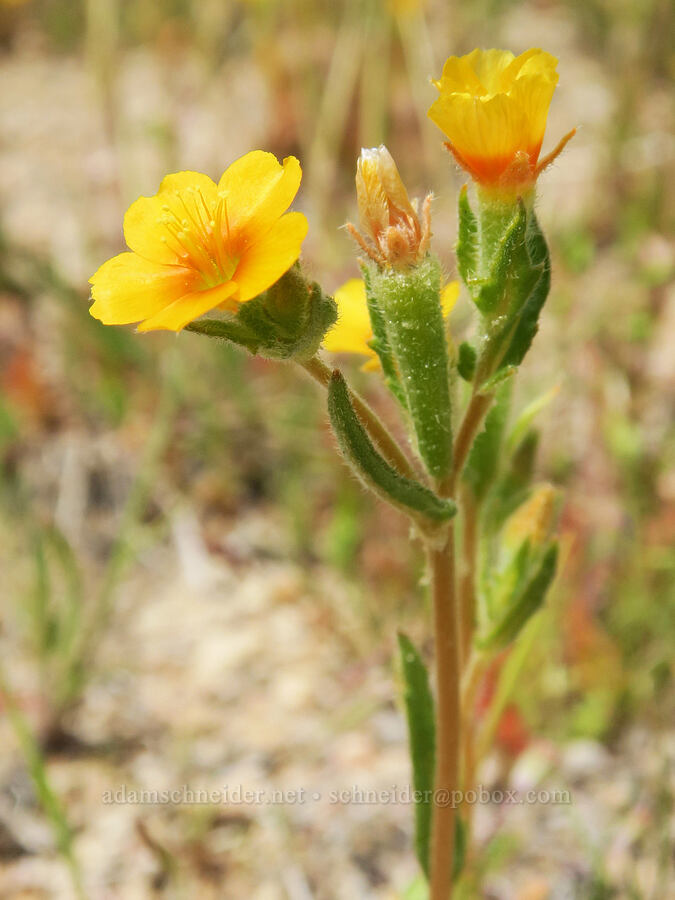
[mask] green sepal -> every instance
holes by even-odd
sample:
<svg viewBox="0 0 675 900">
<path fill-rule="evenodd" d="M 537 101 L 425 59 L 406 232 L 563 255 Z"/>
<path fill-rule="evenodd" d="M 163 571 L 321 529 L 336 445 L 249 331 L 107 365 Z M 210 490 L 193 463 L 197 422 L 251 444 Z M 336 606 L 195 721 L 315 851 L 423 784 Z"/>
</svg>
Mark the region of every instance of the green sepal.
<svg viewBox="0 0 675 900">
<path fill-rule="evenodd" d="M 445 522 L 456 514 L 456 506 L 452 500 L 437 497 L 432 491 L 420 484 L 397 473 L 377 452 L 352 406 L 347 385 L 341 373 L 336 370 L 332 375 L 328 390 L 328 408 L 330 419 L 340 450 L 352 469 L 364 484 L 383 499 L 418 519 L 439 523 Z"/>
<path fill-rule="evenodd" d="M 460 192 L 458 203 L 458 238 L 455 251 L 459 274 L 467 286 L 475 281 L 478 275 L 479 252 L 478 237 L 478 224 L 477 219 L 469 203 L 468 196 L 468 187 L 465 183 Z"/>
<path fill-rule="evenodd" d="M 511 393 L 511 382 L 502 385 L 497 392 L 495 400 L 485 419 L 484 429 L 475 437 L 463 474 L 463 480 L 470 488 L 477 501 L 482 501 L 494 481 L 497 474 L 502 449 L 503 437 L 510 410 Z"/>
<path fill-rule="evenodd" d="M 236 313 L 222 318 L 199 319 L 187 326 L 187 330 L 213 337 L 225 339 L 240 345 L 251 353 L 275 359 L 295 359 L 301 361 L 309 359 L 316 353 L 326 333 L 337 320 L 337 308 L 333 298 L 325 295 L 318 284 L 307 282 L 297 263 L 265 292 L 254 299 L 240 305 Z"/>
<path fill-rule="evenodd" d="M 470 383 L 473 381 L 476 367 L 477 354 L 475 348 L 467 342 L 462 342 L 459 346 L 458 350 L 457 365 L 457 370 L 460 376 L 466 381 Z"/>
<path fill-rule="evenodd" d="M 429 872 L 429 855 L 435 763 L 435 718 L 434 703 L 426 667 L 419 653 L 406 635 L 399 631 L 398 638 L 402 673 L 405 685 L 404 698 L 408 728 L 413 777 L 413 785 L 418 798 L 415 803 L 415 841 L 416 853 L 421 867 L 428 878 Z"/>
<path fill-rule="evenodd" d="M 442 479 L 449 471 L 452 459 L 452 437 L 448 350 L 440 300 L 441 286 L 440 264 L 436 258 L 429 256 L 416 267 L 398 270 L 389 268 L 382 270 L 370 267 L 370 288 L 384 319 L 387 338 L 396 367 L 414 431 L 417 450 L 428 472 L 436 479 Z"/>
<path fill-rule="evenodd" d="M 520 586 L 506 605 L 502 614 L 485 635 L 477 639 L 476 644 L 482 650 L 496 651 L 502 649 L 515 640 L 528 621 L 542 606 L 556 571 L 558 554 L 558 543 L 554 540 L 545 547 L 541 560 L 533 575 Z M 525 541 L 519 552 L 518 568 L 528 569 L 527 558 L 530 554 L 529 542 Z"/>
<path fill-rule="evenodd" d="M 385 320 L 372 289 L 371 280 L 371 268 L 363 263 L 361 267 L 365 287 L 367 303 L 374 338 L 369 342 L 369 346 L 373 349 L 379 358 L 386 385 L 404 409 L 407 409 L 407 402 L 400 380 L 387 335 Z"/>
</svg>

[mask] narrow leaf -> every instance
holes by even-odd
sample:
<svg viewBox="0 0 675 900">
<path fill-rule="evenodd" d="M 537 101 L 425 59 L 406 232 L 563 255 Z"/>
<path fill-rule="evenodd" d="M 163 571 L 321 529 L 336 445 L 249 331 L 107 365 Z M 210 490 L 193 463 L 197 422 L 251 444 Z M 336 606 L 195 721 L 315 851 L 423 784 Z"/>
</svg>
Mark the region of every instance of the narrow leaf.
<svg viewBox="0 0 675 900">
<path fill-rule="evenodd" d="M 509 448 L 513 449 L 517 446 L 528 431 L 535 417 L 552 401 L 559 391 L 559 386 L 555 385 L 549 390 L 537 397 L 522 410 L 509 433 L 507 443 Z"/>
<path fill-rule="evenodd" d="M 398 638 L 402 671 L 405 683 L 404 698 L 406 709 L 413 774 L 413 782 L 417 800 L 415 804 L 415 840 L 417 857 L 425 874 L 429 876 L 429 852 L 435 761 L 435 721 L 434 704 L 426 667 L 415 647 L 406 635 L 399 631 Z"/>
<path fill-rule="evenodd" d="M 531 213 L 529 218 L 526 245 L 532 273 L 539 275 L 531 286 L 528 296 L 519 306 L 516 323 L 506 351 L 501 359 L 501 366 L 519 366 L 526 354 L 538 329 L 539 314 L 546 300 L 550 289 L 551 271 L 550 260 L 547 245 L 535 215 Z"/>
<path fill-rule="evenodd" d="M 340 372 L 336 370 L 332 376 L 328 391 L 328 409 L 330 418 L 341 452 L 361 481 L 383 499 L 410 514 L 421 516 L 434 522 L 447 521 L 456 514 L 456 506 L 452 500 L 439 498 L 426 487 L 397 473 L 377 452 L 353 408 L 346 383 Z"/>
<path fill-rule="evenodd" d="M 527 213 L 521 201 L 518 206 L 516 212 L 497 243 L 495 254 L 492 260 L 490 274 L 480 287 L 474 299 L 482 315 L 500 315 L 504 313 L 504 305 L 509 302 L 513 280 L 520 276 L 522 267 L 528 263 L 525 246 L 525 236 L 527 225 Z"/>
<path fill-rule="evenodd" d="M 242 346 L 252 354 L 256 354 L 262 340 L 252 330 L 240 322 L 232 319 L 224 319 L 202 318 L 187 325 L 185 330 L 211 337 L 229 341 Z"/>
<path fill-rule="evenodd" d="M 502 617 L 486 636 L 477 642 L 481 648 L 490 650 L 503 649 L 516 638 L 532 616 L 543 604 L 546 594 L 555 574 L 557 564 L 558 550 L 558 542 L 552 542 L 548 547 L 536 572 L 516 599 L 510 605 Z"/>
<path fill-rule="evenodd" d="M 477 500 L 482 500 L 496 477 L 501 453 L 503 436 L 510 408 L 511 384 L 507 382 L 498 389 L 495 402 L 486 417 L 484 430 L 475 439 L 462 478 L 470 487 Z"/>
<path fill-rule="evenodd" d="M 363 264 L 361 267 L 366 291 L 367 304 L 374 338 L 370 341 L 370 345 L 379 358 L 386 385 L 404 409 L 408 408 L 407 403 L 387 336 L 385 320 L 372 289 L 371 269 L 368 265 Z"/>
<path fill-rule="evenodd" d="M 446 332 L 441 305 L 441 272 L 438 260 L 430 256 L 418 265 L 408 270 L 371 271 L 371 288 L 384 317 L 387 336 L 406 401 L 415 436 L 417 451 L 428 472 L 436 479 L 442 479 L 450 470 L 452 459 L 451 401 L 449 386 L 449 365 Z"/>
<path fill-rule="evenodd" d="M 460 192 L 458 206 L 459 220 L 457 245 L 455 250 L 459 274 L 467 286 L 476 278 L 478 265 L 478 226 L 476 217 L 469 203 L 467 185 L 464 185 Z"/>
</svg>

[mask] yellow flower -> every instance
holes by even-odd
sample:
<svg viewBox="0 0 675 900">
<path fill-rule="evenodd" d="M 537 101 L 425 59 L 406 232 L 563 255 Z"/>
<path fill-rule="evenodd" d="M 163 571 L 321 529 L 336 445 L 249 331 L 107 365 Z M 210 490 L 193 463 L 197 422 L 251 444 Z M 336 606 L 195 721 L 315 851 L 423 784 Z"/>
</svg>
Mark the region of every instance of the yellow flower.
<svg viewBox="0 0 675 900">
<path fill-rule="evenodd" d="M 377 355 L 370 345 L 373 335 L 367 304 L 365 286 L 362 279 L 351 279 L 336 290 L 334 296 L 338 309 L 338 321 L 324 338 L 323 348 L 333 353 L 354 353 L 368 358 L 362 368 L 367 371 L 377 370 L 380 366 Z M 448 282 L 441 292 L 441 302 L 444 318 L 449 316 L 459 295 L 459 281 Z"/>
<path fill-rule="evenodd" d="M 281 165 L 272 154 L 254 150 L 234 162 L 224 173 L 217 186 L 208 176 L 194 172 L 182 172 L 165 176 L 155 197 L 140 197 L 127 211 L 124 221 L 124 235 L 131 252 L 123 252 L 104 263 L 90 280 L 94 302 L 89 313 L 107 325 L 140 322 L 139 331 L 159 329 L 179 331 L 190 322 L 214 308 L 230 310 L 262 293 L 279 279 L 298 258 L 308 223 L 300 212 L 285 213 L 296 194 L 302 177 L 298 160 L 290 156 Z"/>
<path fill-rule="evenodd" d="M 449 138 L 448 147 L 459 164 L 482 186 L 531 186 L 539 174 L 558 154 L 575 131 L 566 136 L 551 155 L 539 161 L 549 107 L 558 79 L 556 58 L 540 49 L 531 49 L 515 57 L 510 51 L 477 49 L 463 57 L 451 57 L 446 61 L 440 81 L 433 82 L 441 94 L 428 111 L 429 116 Z"/>
</svg>

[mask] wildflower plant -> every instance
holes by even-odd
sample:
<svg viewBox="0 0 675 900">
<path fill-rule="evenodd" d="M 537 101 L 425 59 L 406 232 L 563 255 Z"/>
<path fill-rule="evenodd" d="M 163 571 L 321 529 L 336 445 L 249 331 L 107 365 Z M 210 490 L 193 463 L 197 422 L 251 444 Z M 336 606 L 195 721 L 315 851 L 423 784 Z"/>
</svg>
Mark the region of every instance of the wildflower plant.
<svg viewBox="0 0 675 900">
<path fill-rule="evenodd" d="M 555 574 L 559 554 L 555 534 L 557 494 L 550 485 L 533 485 L 536 434 L 531 422 L 547 398 L 535 402 L 512 422 L 511 397 L 514 376 L 531 346 L 550 284 L 550 258 L 534 205 L 537 178 L 563 148 L 573 131 L 547 156 L 540 158 L 549 105 L 557 82 L 556 59 L 535 48 L 517 57 L 503 50 L 480 50 L 447 60 L 429 116 L 447 136 L 449 152 L 475 183 L 475 201 L 470 201 L 467 185 L 460 191 L 456 267 L 477 315 L 477 339 L 456 345 L 447 320 L 461 288 L 456 281 L 444 286 L 443 265 L 432 249 L 431 194 L 420 203 L 410 198 L 393 159 L 385 146 L 362 151 L 355 174 L 359 224 L 345 226 L 361 250 L 361 279 L 352 279 L 330 296 L 306 276 L 298 259 L 308 223 L 301 213 L 287 211 L 300 185 L 300 164 L 292 157 L 280 163 L 270 154 L 255 150 L 230 165 L 218 184 L 193 171 L 166 176 L 155 197 L 138 199 L 125 215 L 124 230 L 130 250 L 106 262 L 92 278 L 92 315 L 109 325 L 139 322 L 139 330 L 187 330 L 236 343 L 250 353 L 297 363 L 326 390 L 330 422 L 343 459 L 368 490 L 409 517 L 412 537 L 425 547 L 433 606 L 435 692 L 422 655 L 403 633 L 399 637 L 415 794 L 416 851 L 433 900 L 448 900 L 468 869 L 471 807 L 451 799 L 474 788 L 477 766 L 489 747 L 491 715 L 478 716 L 474 698 L 493 656 L 518 640 L 542 605 Z M 365 360 L 363 368 L 382 378 L 397 402 L 411 442 L 404 448 L 348 383 L 343 373 L 323 360 L 320 348 L 329 353 L 353 353 Z"/>
</svg>

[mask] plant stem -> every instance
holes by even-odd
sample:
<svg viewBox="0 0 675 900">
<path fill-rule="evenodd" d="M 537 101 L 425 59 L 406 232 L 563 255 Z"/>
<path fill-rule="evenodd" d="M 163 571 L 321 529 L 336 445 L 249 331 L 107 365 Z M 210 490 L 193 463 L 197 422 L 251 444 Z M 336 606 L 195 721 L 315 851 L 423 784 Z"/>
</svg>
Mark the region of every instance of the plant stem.
<svg viewBox="0 0 675 900">
<path fill-rule="evenodd" d="M 455 588 L 454 526 L 450 523 L 447 544 L 441 548 L 429 548 L 429 564 L 431 574 L 436 654 L 437 713 L 436 768 L 434 785 L 435 791 L 432 815 L 430 866 L 430 900 L 447 900 L 451 897 L 454 856 L 456 812 L 454 808 L 453 793 L 459 785 L 460 739 L 460 638 Z"/>
<path fill-rule="evenodd" d="M 494 395 L 490 393 L 486 394 L 474 393 L 471 398 L 455 440 L 453 455 L 453 466 L 452 479 L 453 491 L 462 472 L 474 440 L 486 414 L 492 403 Z"/>
<path fill-rule="evenodd" d="M 419 477 L 396 441 L 381 420 L 359 395 L 349 388 L 350 399 L 355 410 L 372 439 L 389 464 L 401 474 L 410 479 L 417 481 Z M 332 371 L 319 357 L 315 356 L 308 361 L 300 364 L 317 383 L 327 388 L 331 379 Z"/>
<path fill-rule="evenodd" d="M 469 665 L 475 621 L 475 594 L 478 532 L 478 510 L 475 498 L 469 489 L 460 490 L 460 511 L 462 518 L 462 547 L 459 586 L 459 597 L 461 632 L 461 658 L 463 671 Z"/>
<path fill-rule="evenodd" d="M 476 687 L 471 680 L 471 689 L 462 697 L 460 686 L 462 670 L 470 664 L 475 612 L 475 570 L 477 539 L 477 511 L 472 499 L 466 492 L 462 492 L 463 527 L 461 585 L 458 597 L 455 584 L 456 572 L 454 537 L 454 523 L 450 524 L 447 543 L 443 549 L 430 549 L 429 556 L 432 585 L 436 650 L 437 706 L 437 727 L 435 791 L 450 798 L 460 785 L 460 758 L 464 757 L 464 788 L 468 789 L 474 777 L 473 727 L 470 719 Z M 432 814 L 430 900 L 450 900 L 452 892 L 456 813 L 451 803 L 443 807 L 435 802 Z M 452 471 L 437 487 L 439 495 L 453 497 L 473 442 L 493 399 L 493 394 L 473 393 L 454 442 Z"/>
</svg>

